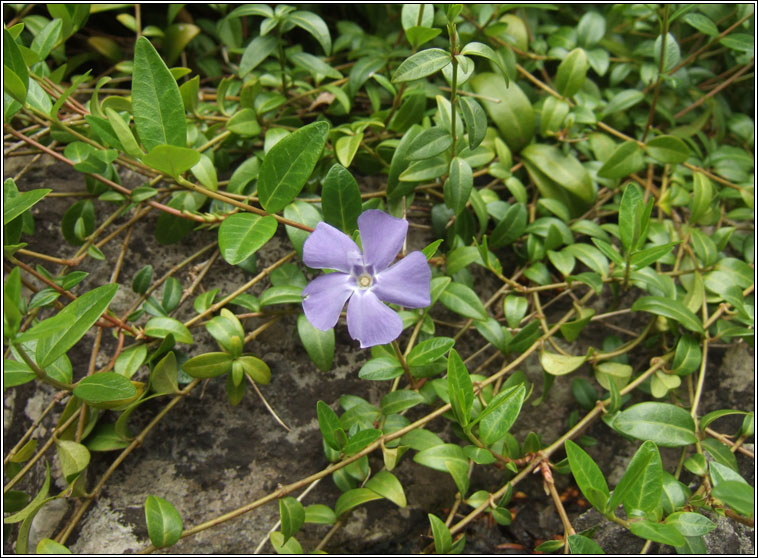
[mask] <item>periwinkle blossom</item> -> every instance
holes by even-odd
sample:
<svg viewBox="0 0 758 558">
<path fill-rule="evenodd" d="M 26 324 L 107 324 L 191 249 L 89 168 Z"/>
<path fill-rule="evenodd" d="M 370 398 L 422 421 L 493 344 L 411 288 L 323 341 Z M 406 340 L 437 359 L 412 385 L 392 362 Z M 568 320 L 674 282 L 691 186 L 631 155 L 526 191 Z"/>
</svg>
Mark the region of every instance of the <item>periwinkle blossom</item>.
<svg viewBox="0 0 758 558">
<path fill-rule="evenodd" d="M 430 285 L 431 273 L 425 256 L 419 251 L 412 252 L 393 265 L 395 258 L 401 249 L 407 233 L 408 225 L 407 220 L 395 218 L 379 210 L 367 210 L 358 217 L 363 253 L 351 238 L 331 225 L 320 221 L 303 246 L 303 262 L 311 268 L 336 270 L 335 272 L 319 276 L 307 285 L 303 291 L 303 307 L 306 317 L 313 326 L 320 330 L 328 330 L 335 326 L 346 301 L 348 331 L 352 338 L 359 340 L 362 348 L 389 343 L 397 338 L 402 331 L 402 318 L 382 301 L 410 308 L 421 308 L 430 305 Z"/>
</svg>

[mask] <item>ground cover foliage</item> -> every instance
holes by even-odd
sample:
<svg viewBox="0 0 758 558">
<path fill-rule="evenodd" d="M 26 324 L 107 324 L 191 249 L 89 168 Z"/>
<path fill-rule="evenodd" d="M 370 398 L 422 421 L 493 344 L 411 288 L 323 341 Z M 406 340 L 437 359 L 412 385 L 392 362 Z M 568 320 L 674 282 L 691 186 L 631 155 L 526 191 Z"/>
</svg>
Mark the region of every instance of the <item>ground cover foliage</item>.
<svg viewBox="0 0 758 558">
<path fill-rule="evenodd" d="M 339 351 L 364 352 L 365 363 L 352 372 L 383 395 L 371 401 L 348 392 L 309 408 L 323 442 L 324 468 L 305 478 L 281 478 L 278 488 L 196 525 L 186 524 L 170 499 L 148 494 L 143 507 L 152 552 L 270 503 L 279 502 L 269 539 L 275 552 L 321 551 L 358 509 L 382 498 L 401 508 L 409 504 L 397 470 L 423 467 L 449 475 L 458 491 L 445 509 L 429 510 L 422 551 L 442 553 L 466 552 L 466 529 L 478 518 L 509 526 L 514 495 L 534 473 L 541 478 L 564 530 L 536 550 L 575 553 L 603 552 L 590 531 L 576 531 L 555 485 L 571 475 L 588 505 L 644 542 L 701 554 L 718 515 L 752 526 L 755 489 L 740 475 L 735 453 L 752 457 L 753 407 L 701 411 L 710 359 L 726 347 L 754 343 L 754 18 L 752 5 L 307 5 L 11 5 L 4 6 L 4 157 L 32 157 L 15 175 L 4 177 L 3 377 L 5 394 L 34 382 L 49 395 L 43 415 L 4 447 L 6 544 L 18 552 L 66 552 L 72 534 L 117 469 L 133 458 L 158 423 L 183 420 L 181 406 L 205 404 L 187 396 L 210 383 L 224 384 L 230 408 L 248 397 L 264 406 L 267 386 L 277 382 L 255 339 L 275 322 L 288 323 L 314 365 L 328 376 Z M 358 217 L 374 209 L 408 221 L 408 243 L 420 246 L 431 271 L 429 307 L 414 310 L 393 305 L 404 325 L 398 340 L 366 349 L 334 341 L 346 320 L 323 332 L 309 322 L 302 310 L 302 289 L 321 273 L 303 264 L 303 244 L 322 220 L 359 242 Z M 577 405 L 554 440 L 539 430 L 513 435 L 524 410 L 548 405 L 553 384 L 569 384 Z M 587 428 L 596 423 L 638 445 L 620 481 L 607 482 L 608 463 L 596 462 Z M 131 232 L 157 214 L 148 243 L 181 246 L 183 259 L 159 277 L 160 262 L 143 260 L 132 277 L 120 272 L 125 257 L 141 256 Z M 80 173 L 77 192 L 56 192 L 45 183 L 20 191 L 16 183 L 42 158 L 53 158 Z M 57 251 L 34 251 L 35 217 L 65 199 Z M 30 548 L 29 533 L 36 514 L 53 499 L 71 503 L 58 531 Z M 222 292 L 207 271 L 216 259 L 247 274 L 237 288 Z M 340 496 L 304 506 L 297 495 L 321 478 L 334 481 Z M 298 542 L 315 525 L 333 526 L 313 548 Z M 472 481 L 482 469 L 499 478 L 499 489 L 483 490 Z M 95 283 L 82 268 L 92 263 L 108 269 L 109 280 Z M 277 239 L 288 251 L 259 266 Z M 541 378 L 523 373 L 527 358 L 539 363 Z M 43 437 L 37 429 L 47 414 L 55 422 Z M 605 326 L 603 337 L 585 335 L 593 323 Z M 195 237 L 210 232 L 214 241 L 199 248 Z M 249 427 L 279 429 L 274 407 L 270 424 Z M 109 466 L 90 474 L 97 455 Z M 663 447 L 675 452 L 673 465 L 661 457 Z M 177 278 L 194 265 L 191 283 Z M 200 339 L 217 345 L 202 351 Z"/>
</svg>

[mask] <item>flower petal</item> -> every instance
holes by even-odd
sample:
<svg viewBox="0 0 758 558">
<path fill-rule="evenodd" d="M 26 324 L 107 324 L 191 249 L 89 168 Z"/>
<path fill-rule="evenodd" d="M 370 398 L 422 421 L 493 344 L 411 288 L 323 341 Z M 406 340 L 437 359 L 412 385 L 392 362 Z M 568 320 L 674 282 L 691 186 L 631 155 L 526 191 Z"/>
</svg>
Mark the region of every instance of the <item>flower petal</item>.
<svg viewBox="0 0 758 558">
<path fill-rule="evenodd" d="M 341 311 L 346 301 L 353 292 L 354 281 L 351 276 L 343 273 L 332 273 L 318 277 L 308 284 L 303 291 L 303 307 L 307 320 L 316 328 L 324 331 L 330 329 L 336 325 Z"/>
<path fill-rule="evenodd" d="M 412 308 L 422 308 L 427 306 L 431 303 L 430 294 L 430 285 L 431 273 L 425 256 L 419 250 L 411 253 L 387 269 L 375 275 L 371 290 L 380 300 Z"/>
<path fill-rule="evenodd" d="M 303 249 L 303 261 L 308 267 L 320 269 L 333 269 L 347 273 L 351 272 L 354 265 L 362 263 L 362 255 L 356 243 L 344 233 L 334 227 L 323 222 L 319 222 L 314 230 L 305 241 Z"/>
<path fill-rule="evenodd" d="M 348 330 L 351 337 L 360 341 L 362 348 L 389 343 L 397 338 L 402 331 L 402 320 L 399 315 L 383 303 L 369 290 L 356 290 L 348 303 L 347 318 Z"/>
<path fill-rule="evenodd" d="M 364 257 L 366 265 L 372 266 L 375 273 L 384 270 L 391 264 L 402 247 L 407 233 L 408 225 L 407 220 L 395 218 L 379 210 L 367 210 L 358 217 L 358 226 L 360 231 Z"/>
</svg>

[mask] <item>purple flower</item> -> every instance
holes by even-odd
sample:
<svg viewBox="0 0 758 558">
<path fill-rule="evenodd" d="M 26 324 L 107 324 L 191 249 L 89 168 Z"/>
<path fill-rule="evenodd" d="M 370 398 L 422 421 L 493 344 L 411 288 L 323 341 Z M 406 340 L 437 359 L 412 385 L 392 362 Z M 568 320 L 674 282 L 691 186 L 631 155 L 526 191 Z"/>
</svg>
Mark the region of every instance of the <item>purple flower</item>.
<svg viewBox="0 0 758 558">
<path fill-rule="evenodd" d="M 407 233 L 408 223 L 378 210 L 367 210 L 357 219 L 363 247 L 363 254 L 352 239 L 333 226 L 320 222 L 304 244 L 303 260 L 306 265 L 313 268 L 338 270 L 336 272 L 320 276 L 308 284 L 303 291 L 303 309 L 308 320 L 316 329 L 327 330 L 335 326 L 345 302 L 348 302 L 347 313 L 348 331 L 352 338 L 360 341 L 362 348 L 388 343 L 396 339 L 402 331 L 402 318 L 381 301 L 413 308 L 421 308 L 430 305 L 430 283 L 431 273 L 425 256 L 419 251 L 412 252 L 395 264 L 390 266 L 402 247 Z"/>
</svg>

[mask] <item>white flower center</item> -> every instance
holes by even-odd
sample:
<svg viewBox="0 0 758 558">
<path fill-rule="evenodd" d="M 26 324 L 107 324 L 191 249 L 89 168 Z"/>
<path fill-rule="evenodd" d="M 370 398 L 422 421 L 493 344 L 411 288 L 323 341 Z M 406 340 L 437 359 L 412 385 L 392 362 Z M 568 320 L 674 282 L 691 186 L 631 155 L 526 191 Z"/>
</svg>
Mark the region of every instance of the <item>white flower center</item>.
<svg viewBox="0 0 758 558">
<path fill-rule="evenodd" d="M 362 273 L 357 279 L 358 286 L 363 289 L 365 289 L 371 286 L 373 282 L 373 279 L 371 275 L 367 273 Z"/>
</svg>

